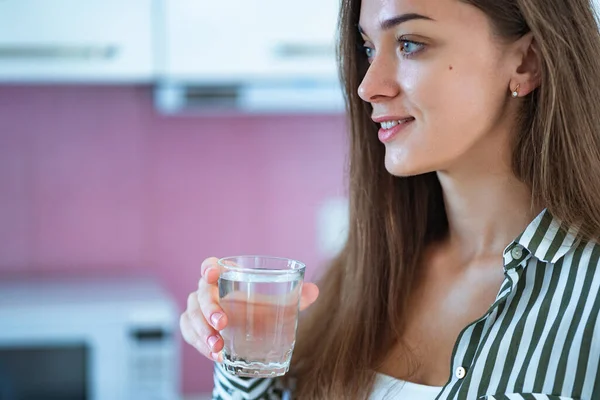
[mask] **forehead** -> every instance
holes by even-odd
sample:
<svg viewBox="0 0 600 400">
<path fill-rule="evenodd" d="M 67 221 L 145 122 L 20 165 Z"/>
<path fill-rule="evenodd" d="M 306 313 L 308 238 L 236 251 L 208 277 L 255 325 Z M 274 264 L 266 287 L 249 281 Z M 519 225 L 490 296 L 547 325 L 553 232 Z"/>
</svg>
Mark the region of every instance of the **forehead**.
<svg viewBox="0 0 600 400">
<path fill-rule="evenodd" d="M 385 13 L 402 11 L 403 12 L 409 12 L 417 10 L 422 11 L 435 11 L 436 8 L 442 7 L 451 1 L 459 1 L 457 0 L 361 0 L 361 14 L 366 13 L 380 12 Z"/>
<path fill-rule="evenodd" d="M 381 30 L 380 27 L 381 22 L 405 14 L 419 14 L 428 17 L 436 22 L 447 23 L 472 24 L 481 20 L 482 13 L 474 7 L 466 4 L 458 0 L 362 0 L 361 5 L 359 23 L 360 27 L 368 34 L 375 33 Z"/>
</svg>

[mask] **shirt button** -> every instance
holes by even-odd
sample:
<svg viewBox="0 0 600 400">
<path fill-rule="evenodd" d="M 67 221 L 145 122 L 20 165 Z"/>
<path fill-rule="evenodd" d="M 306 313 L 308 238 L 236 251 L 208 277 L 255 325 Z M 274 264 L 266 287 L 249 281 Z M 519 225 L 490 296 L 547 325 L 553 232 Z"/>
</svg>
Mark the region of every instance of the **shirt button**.
<svg viewBox="0 0 600 400">
<path fill-rule="evenodd" d="M 523 255 L 523 248 L 520 246 L 515 246 L 511 251 L 511 255 L 514 260 L 520 260 Z"/>
<path fill-rule="evenodd" d="M 458 367 L 456 370 L 456 376 L 458 379 L 462 379 L 466 376 L 466 372 L 465 368 L 462 367 Z"/>
</svg>

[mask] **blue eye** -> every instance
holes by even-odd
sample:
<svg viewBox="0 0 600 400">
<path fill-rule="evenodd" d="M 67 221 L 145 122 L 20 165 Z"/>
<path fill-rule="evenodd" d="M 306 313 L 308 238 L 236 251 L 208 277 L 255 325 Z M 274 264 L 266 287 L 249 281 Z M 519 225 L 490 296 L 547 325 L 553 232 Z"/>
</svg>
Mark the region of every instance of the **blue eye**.
<svg viewBox="0 0 600 400">
<path fill-rule="evenodd" d="M 375 53 L 375 49 L 365 46 L 363 48 L 366 56 L 367 56 L 368 59 L 372 59 L 374 57 Z"/>
<path fill-rule="evenodd" d="M 421 51 L 424 45 L 423 43 L 405 40 L 401 40 L 400 43 L 400 51 L 406 56 L 410 56 Z"/>
</svg>

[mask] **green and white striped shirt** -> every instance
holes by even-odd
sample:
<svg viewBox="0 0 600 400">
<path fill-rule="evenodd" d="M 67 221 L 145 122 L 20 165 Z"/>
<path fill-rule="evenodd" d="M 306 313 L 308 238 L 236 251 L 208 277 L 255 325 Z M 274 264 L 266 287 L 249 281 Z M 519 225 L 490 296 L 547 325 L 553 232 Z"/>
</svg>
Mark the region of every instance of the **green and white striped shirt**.
<svg viewBox="0 0 600 400">
<path fill-rule="evenodd" d="M 577 229 L 564 226 L 545 209 L 504 251 L 504 280 L 495 301 L 483 316 L 464 328 L 457 338 L 451 361 L 449 379 L 438 396 L 437 400 L 501 400 L 534 399 L 557 400 L 561 399 L 600 400 L 600 294 L 599 243 L 577 240 Z M 214 399 L 285 399 L 285 391 L 277 380 L 261 379 L 244 379 L 231 376 L 216 366 Z"/>
</svg>

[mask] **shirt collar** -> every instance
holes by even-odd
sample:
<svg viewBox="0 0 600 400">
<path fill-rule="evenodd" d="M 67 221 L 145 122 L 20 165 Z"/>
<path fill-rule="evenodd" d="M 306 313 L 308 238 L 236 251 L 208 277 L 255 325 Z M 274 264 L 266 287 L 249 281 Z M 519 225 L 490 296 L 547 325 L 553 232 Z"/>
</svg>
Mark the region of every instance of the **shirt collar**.
<svg viewBox="0 0 600 400">
<path fill-rule="evenodd" d="M 505 251 L 505 254 L 518 245 L 521 246 L 538 259 L 547 263 L 555 263 L 578 244 L 577 235 L 579 229 L 575 226 L 567 227 L 562 221 L 555 217 L 545 208 L 526 228 Z"/>
</svg>

